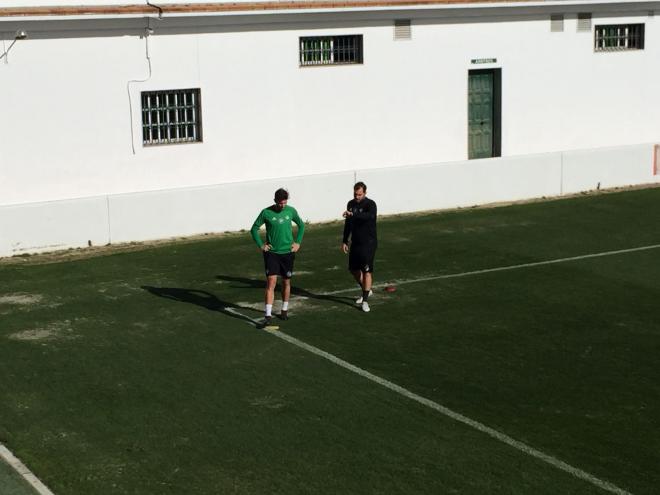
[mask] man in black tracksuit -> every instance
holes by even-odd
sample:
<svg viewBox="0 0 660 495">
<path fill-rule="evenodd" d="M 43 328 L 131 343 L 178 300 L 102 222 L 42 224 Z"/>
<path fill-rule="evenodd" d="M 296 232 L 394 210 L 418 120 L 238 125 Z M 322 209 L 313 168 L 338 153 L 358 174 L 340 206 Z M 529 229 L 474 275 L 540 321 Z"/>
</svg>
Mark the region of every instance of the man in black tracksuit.
<svg viewBox="0 0 660 495">
<path fill-rule="evenodd" d="M 376 228 L 377 206 L 374 201 L 366 197 L 367 186 L 362 182 L 357 182 L 354 187 L 354 199 L 348 202 L 346 209 L 342 214 L 345 219 L 342 248 L 344 253 L 349 253 L 349 270 L 361 287 L 362 295 L 356 300 L 356 304 L 360 305 L 364 312 L 369 312 L 370 308 L 367 300 L 372 293 L 371 289 L 373 280 L 374 260 L 377 243 L 377 233 Z"/>
</svg>

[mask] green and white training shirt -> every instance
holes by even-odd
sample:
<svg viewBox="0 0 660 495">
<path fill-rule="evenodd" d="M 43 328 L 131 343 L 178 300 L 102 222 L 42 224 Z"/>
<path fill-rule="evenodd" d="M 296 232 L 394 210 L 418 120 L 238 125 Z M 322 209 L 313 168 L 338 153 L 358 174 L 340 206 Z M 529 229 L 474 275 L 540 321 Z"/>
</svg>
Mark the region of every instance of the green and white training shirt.
<svg viewBox="0 0 660 495">
<path fill-rule="evenodd" d="M 299 216 L 297 212 L 293 207 L 286 205 L 281 211 L 277 211 L 275 204 L 262 210 L 251 228 L 251 235 L 258 247 L 261 248 L 264 244 L 259 233 L 259 228 L 266 223 L 266 242 L 271 245 L 271 251 L 277 254 L 283 254 L 290 253 L 293 241 L 292 222 L 299 226 L 295 243 L 301 244 L 303 237 L 305 228 L 304 223 Z"/>
</svg>

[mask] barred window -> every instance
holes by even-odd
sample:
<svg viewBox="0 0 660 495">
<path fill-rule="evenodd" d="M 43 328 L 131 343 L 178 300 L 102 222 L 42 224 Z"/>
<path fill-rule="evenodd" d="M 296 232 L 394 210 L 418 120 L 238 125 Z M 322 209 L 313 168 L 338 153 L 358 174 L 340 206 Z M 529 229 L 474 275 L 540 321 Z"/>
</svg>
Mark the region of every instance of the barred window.
<svg viewBox="0 0 660 495">
<path fill-rule="evenodd" d="M 299 56 L 301 66 L 324 65 L 355 64 L 359 64 L 363 63 L 363 50 L 362 35 L 345 35 L 343 36 L 307 37 L 300 37 Z"/>
<path fill-rule="evenodd" d="M 639 50 L 644 48 L 644 24 L 628 24 L 626 25 L 597 25 L 595 28 L 595 51 Z"/>
<path fill-rule="evenodd" d="M 143 145 L 171 144 L 202 141 L 201 124 L 200 89 L 184 89 L 180 90 L 150 91 L 141 93 L 142 111 Z"/>
</svg>

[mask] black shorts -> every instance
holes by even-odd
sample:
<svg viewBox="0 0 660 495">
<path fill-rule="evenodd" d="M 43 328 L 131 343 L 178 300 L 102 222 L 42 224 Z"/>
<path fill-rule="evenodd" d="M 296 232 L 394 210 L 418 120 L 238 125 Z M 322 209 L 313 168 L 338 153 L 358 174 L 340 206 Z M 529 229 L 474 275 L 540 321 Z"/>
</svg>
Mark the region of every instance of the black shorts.
<svg viewBox="0 0 660 495">
<path fill-rule="evenodd" d="M 294 253 L 279 254 L 269 251 L 263 252 L 265 270 L 266 276 L 280 275 L 283 278 L 288 279 L 292 277 L 295 257 Z"/>
<path fill-rule="evenodd" d="M 360 271 L 364 273 L 373 273 L 374 269 L 374 261 L 376 249 L 375 245 L 352 245 L 349 252 L 349 271 Z"/>
</svg>

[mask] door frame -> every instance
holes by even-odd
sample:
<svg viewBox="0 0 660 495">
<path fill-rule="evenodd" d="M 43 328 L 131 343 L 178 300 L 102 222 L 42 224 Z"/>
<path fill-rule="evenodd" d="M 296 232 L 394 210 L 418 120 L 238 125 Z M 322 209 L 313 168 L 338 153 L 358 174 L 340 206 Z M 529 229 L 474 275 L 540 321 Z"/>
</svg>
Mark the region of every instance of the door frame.
<svg viewBox="0 0 660 495">
<path fill-rule="evenodd" d="M 484 69 L 468 69 L 468 95 L 467 93 L 468 106 L 467 110 L 469 116 L 469 78 L 471 74 L 480 74 L 489 73 L 493 74 L 493 98 L 492 135 L 492 144 L 491 157 L 501 157 L 501 72 L 502 68 L 486 68 Z M 468 160 L 469 158 L 469 120 L 468 118 L 467 140 Z"/>
</svg>

